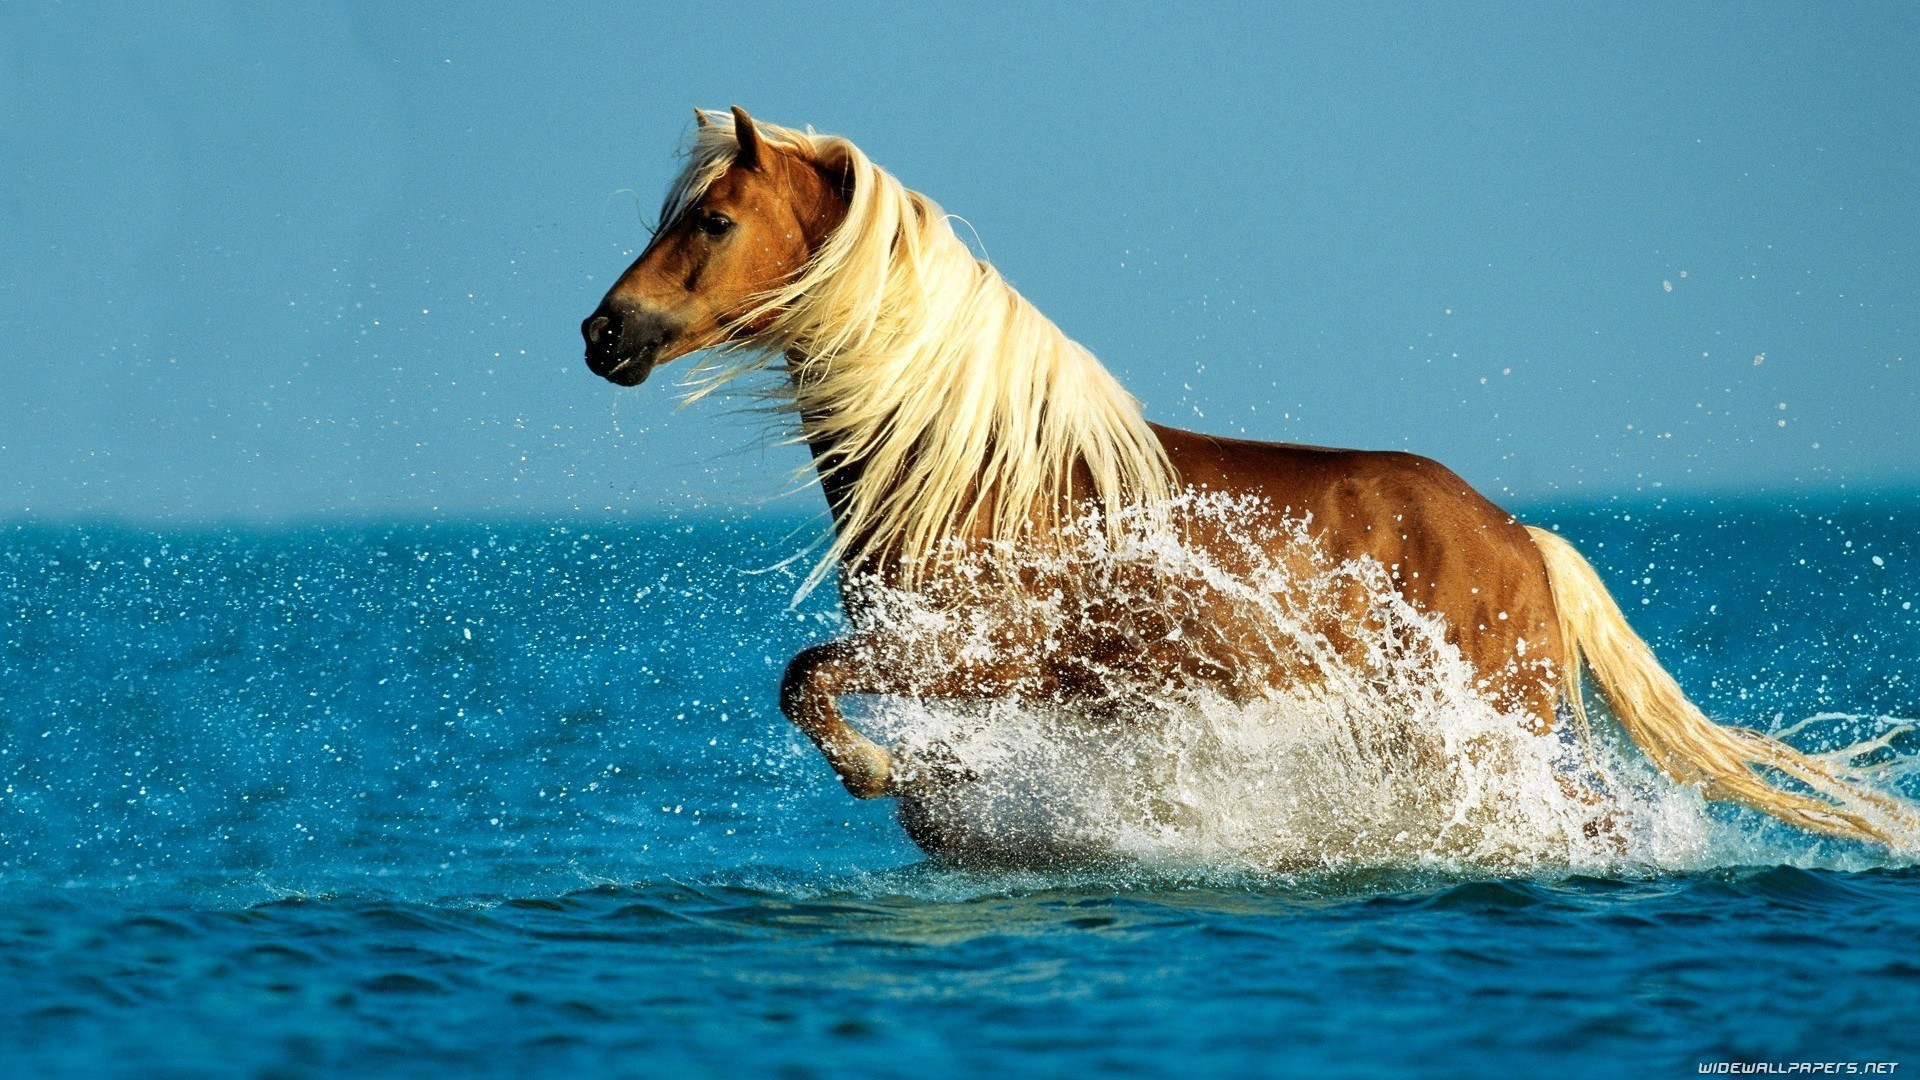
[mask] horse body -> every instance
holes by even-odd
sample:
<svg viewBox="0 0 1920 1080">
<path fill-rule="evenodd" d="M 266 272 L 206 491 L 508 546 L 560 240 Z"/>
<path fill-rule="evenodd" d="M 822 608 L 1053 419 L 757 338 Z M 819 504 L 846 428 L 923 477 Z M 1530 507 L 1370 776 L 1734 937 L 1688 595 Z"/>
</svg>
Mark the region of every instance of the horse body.
<svg viewBox="0 0 1920 1080">
<path fill-rule="evenodd" d="M 905 189 L 845 140 L 759 125 L 740 112 L 702 114 L 691 161 L 669 194 L 655 238 L 583 325 L 589 368 L 622 386 L 640 383 L 657 363 L 707 349 L 695 397 L 756 366 L 785 361 L 787 398 L 826 494 L 836 533 L 808 588 L 838 569 L 853 636 L 804 650 L 789 663 L 781 688 L 782 711 L 815 743 L 854 796 L 900 795 L 910 834 L 931 851 L 954 843 L 922 809 L 928 785 L 942 782 L 938 762 L 903 763 L 846 721 L 838 700 L 848 694 L 1098 702 L 1128 685 L 1205 686 L 1239 699 L 1312 684 L 1377 641 L 1394 616 L 1381 610 L 1382 591 L 1441 624 L 1491 703 L 1537 734 L 1553 729 L 1564 705 L 1585 723 L 1579 677 L 1583 656 L 1628 733 L 1667 774 L 1818 831 L 1891 843 L 1920 836 L 1920 822 L 1907 807 L 1764 735 L 1716 726 L 1693 708 L 1627 625 L 1586 563 L 1560 538 L 1520 524 L 1443 466 L 1412 454 L 1328 449 L 1220 438 L 1149 424 L 1107 371 L 966 250 L 931 200 Z M 1131 513 L 1167 514 L 1166 525 L 1226 579 L 1170 580 L 1145 561 L 1123 569 L 1080 555 L 1090 527 L 1118 539 Z M 1366 571 L 1286 577 L 1262 601 L 1306 623 L 1306 645 L 1276 640 L 1234 583 L 1277 560 Z M 908 594 L 990 628 L 985 649 L 890 625 L 876 594 Z M 1181 511 L 1180 498 L 1213 493 L 1240 501 L 1237 519 Z M 1793 776 L 1812 794 L 1772 784 L 1756 766 Z M 1248 547 L 1248 536 L 1276 537 L 1271 547 Z"/>
<path fill-rule="evenodd" d="M 1328 559 L 1341 563 L 1367 558 L 1388 569 L 1394 586 L 1408 602 L 1445 620 L 1448 639 L 1486 680 L 1486 690 L 1496 705 L 1532 719 L 1541 733 L 1553 726 L 1559 689 L 1554 673 L 1567 670 L 1545 563 L 1526 529 L 1441 464 L 1414 454 L 1330 449 L 1219 438 L 1155 426 L 1182 480 L 1197 488 L 1254 494 L 1280 515 L 1305 519 L 1307 532 Z"/>
<path fill-rule="evenodd" d="M 1150 423 L 1174 470 L 1193 491 L 1230 493 L 1250 501 L 1228 521 L 1203 515 L 1181 521 L 1181 541 L 1238 579 L 1275 557 L 1271 549 L 1248 551 L 1244 539 L 1251 532 L 1292 535 L 1294 521 L 1312 542 L 1317 561 L 1336 565 L 1371 559 L 1409 604 L 1442 620 L 1448 640 L 1483 677 L 1483 690 L 1496 706 L 1545 732 L 1554 724 L 1565 660 L 1545 564 L 1527 530 L 1440 463 L 1409 453 L 1347 450 L 1222 438 Z M 1318 674 L 1287 663 L 1262 636 L 1233 634 L 1246 616 L 1201 583 L 1182 582 L 1175 597 L 1144 582 L 1090 596 L 1077 586 L 1090 570 L 1069 561 L 1018 585 L 1021 597 L 1063 593 L 1078 601 L 1068 610 L 1051 612 L 1051 626 L 1020 629 L 998 582 L 944 575 L 914 584 L 946 608 L 999 608 L 1010 629 L 991 672 L 974 671 L 967 692 L 981 695 L 1019 687 L 1042 696 L 1091 697 L 1105 675 L 1168 672 L 1185 684 L 1208 684 L 1240 699 L 1277 686 L 1297 686 Z M 844 577 L 843 603 L 856 625 L 861 624 L 871 583 L 897 589 L 907 583 L 893 558 Z M 1350 617 L 1371 599 L 1357 595 L 1348 603 L 1322 603 L 1321 608 L 1347 617 L 1324 620 L 1314 629 L 1342 659 L 1349 658 L 1364 630 Z M 813 447 L 830 508 L 843 504 L 845 490 L 864 479 L 859 463 L 840 465 L 833 445 Z M 1059 496 L 1063 505 L 1044 519 L 1071 519 L 1088 502 L 1083 474 Z M 884 663 L 921 673 L 950 664 L 894 655 Z M 954 547 L 960 553 L 990 541 L 978 528 Z M 935 680 L 915 691 L 927 694 L 952 680 Z M 1033 642 L 1052 637 L 1055 643 L 1038 651 Z M 1129 598 L 1112 604 L 1114 590 Z"/>
</svg>

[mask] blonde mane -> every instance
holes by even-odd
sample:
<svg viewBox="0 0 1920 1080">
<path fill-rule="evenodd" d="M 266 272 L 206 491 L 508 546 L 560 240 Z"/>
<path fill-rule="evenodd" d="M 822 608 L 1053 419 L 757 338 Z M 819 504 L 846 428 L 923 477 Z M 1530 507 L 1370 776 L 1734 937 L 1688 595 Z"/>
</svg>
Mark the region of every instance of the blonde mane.
<svg viewBox="0 0 1920 1080">
<path fill-rule="evenodd" d="M 893 564 L 909 588 L 922 580 L 924 569 L 950 541 L 1014 542 L 1037 523 L 1055 524 L 1081 511 L 1070 503 L 1076 469 L 1085 468 L 1092 491 L 1079 493 L 1111 523 L 1122 509 L 1170 494 L 1174 471 L 1136 402 L 1086 349 L 1066 336 L 964 245 L 937 204 L 902 185 L 846 139 L 755 123 L 764 143 L 824 165 L 849 180 L 849 212 L 791 282 L 762 296 L 737 323 L 734 343 L 700 360 L 689 377 L 691 401 L 740 376 L 787 357 L 792 377 L 781 395 L 799 417 L 798 439 L 834 449 L 827 471 L 846 470 L 853 481 L 837 508 L 839 533 L 801 590 L 811 590 L 839 563 L 864 570 Z M 662 225 L 674 220 L 726 170 L 738 148 L 731 113 L 704 112 L 685 167 L 663 206 Z"/>
</svg>

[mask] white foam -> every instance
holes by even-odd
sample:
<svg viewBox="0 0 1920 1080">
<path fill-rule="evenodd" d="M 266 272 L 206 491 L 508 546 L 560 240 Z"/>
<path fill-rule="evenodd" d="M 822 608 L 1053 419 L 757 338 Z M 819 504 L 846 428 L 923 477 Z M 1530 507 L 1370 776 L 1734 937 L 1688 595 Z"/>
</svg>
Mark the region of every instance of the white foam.
<svg viewBox="0 0 1920 1080">
<path fill-rule="evenodd" d="M 1119 862 L 1165 870 L 1240 869 L 1297 873 L 1415 867 L 1474 872 L 1662 872 L 1735 864 L 1874 865 L 1885 857 L 1860 847 L 1808 837 L 1744 811 L 1708 806 L 1698 793 L 1665 780 L 1614 730 L 1603 727 L 1591 742 L 1529 733 L 1526 717 L 1503 714 L 1474 689 L 1475 674 L 1431 618 L 1409 607 L 1376 564 L 1333 565 L 1313 552 L 1301 529 L 1281 530 L 1248 502 L 1189 495 L 1181 514 L 1248 522 L 1237 557 L 1248 568 L 1229 575 L 1214 555 L 1181 543 L 1172 531 L 1142 519 L 1115 544 L 1103 529 L 1084 529 L 1071 555 L 1002 551 L 995 557 L 1012 569 L 1057 570 L 1060 558 L 1078 559 L 1104 585 L 1138 579 L 1146 567 L 1161 587 L 1226 592 L 1277 654 L 1317 666 L 1322 678 L 1312 686 L 1232 698 L 1209 689 L 1178 689 L 1113 670 L 1106 687 L 1115 697 L 1094 708 L 1028 702 L 879 699 L 867 702 L 857 720 L 921 778 L 903 801 L 903 820 L 959 862 L 1058 865 Z M 941 612 L 907 595 L 873 595 L 872 621 L 909 628 L 964 656 L 1007 647 L 1000 627 L 976 611 Z M 1319 612 L 1310 599 L 1356 583 L 1366 591 L 1376 629 L 1344 658 L 1313 628 Z M 1015 617 L 1079 619 L 1054 597 Z"/>
</svg>

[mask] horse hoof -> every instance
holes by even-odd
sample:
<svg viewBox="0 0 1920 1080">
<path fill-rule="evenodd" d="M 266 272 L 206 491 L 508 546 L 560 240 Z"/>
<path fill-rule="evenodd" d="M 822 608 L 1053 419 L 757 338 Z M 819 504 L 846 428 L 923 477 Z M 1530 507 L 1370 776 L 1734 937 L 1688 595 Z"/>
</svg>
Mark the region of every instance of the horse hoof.
<svg viewBox="0 0 1920 1080">
<path fill-rule="evenodd" d="M 864 746 L 836 764 L 836 771 L 849 793 L 859 799 L 871 799 L 895 793 L 897 774 L 891 757 L 885 749 L 875 745 Z"/>
</svg>

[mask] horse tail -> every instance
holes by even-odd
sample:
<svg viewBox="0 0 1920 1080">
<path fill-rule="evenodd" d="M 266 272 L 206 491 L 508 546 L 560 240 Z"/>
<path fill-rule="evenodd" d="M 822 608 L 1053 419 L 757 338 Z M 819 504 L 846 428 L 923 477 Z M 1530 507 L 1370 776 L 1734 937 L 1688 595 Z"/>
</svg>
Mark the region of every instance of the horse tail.
<svg viewBox="0 0 1920 1080">
<path fill-rule="evenodd" d="M 1586 720 L 1581 685 L 1582 659 L 1627 734 L 1666 775 L 1683 784 L 1698 785 L 1708 797 L 1737 801 L 1811 831 L 1909 849 L 1920 843 L 1920 815 L 1906 802 L 1862 785 L 1850 776 L 1856 771 L 1806 754 L 1756 730 L 1714 724 L 1694 705 L 1629 624 L 1591 566 L 1568 541 L 1549 531 L 1528 527 L 1545 562 L 1566 663 L 1563 692 L 1584 729 Z M 1787 790 L 1757 770 L 1770 770 L 1798 782 L 1806 791 Z"/>
</svg>

